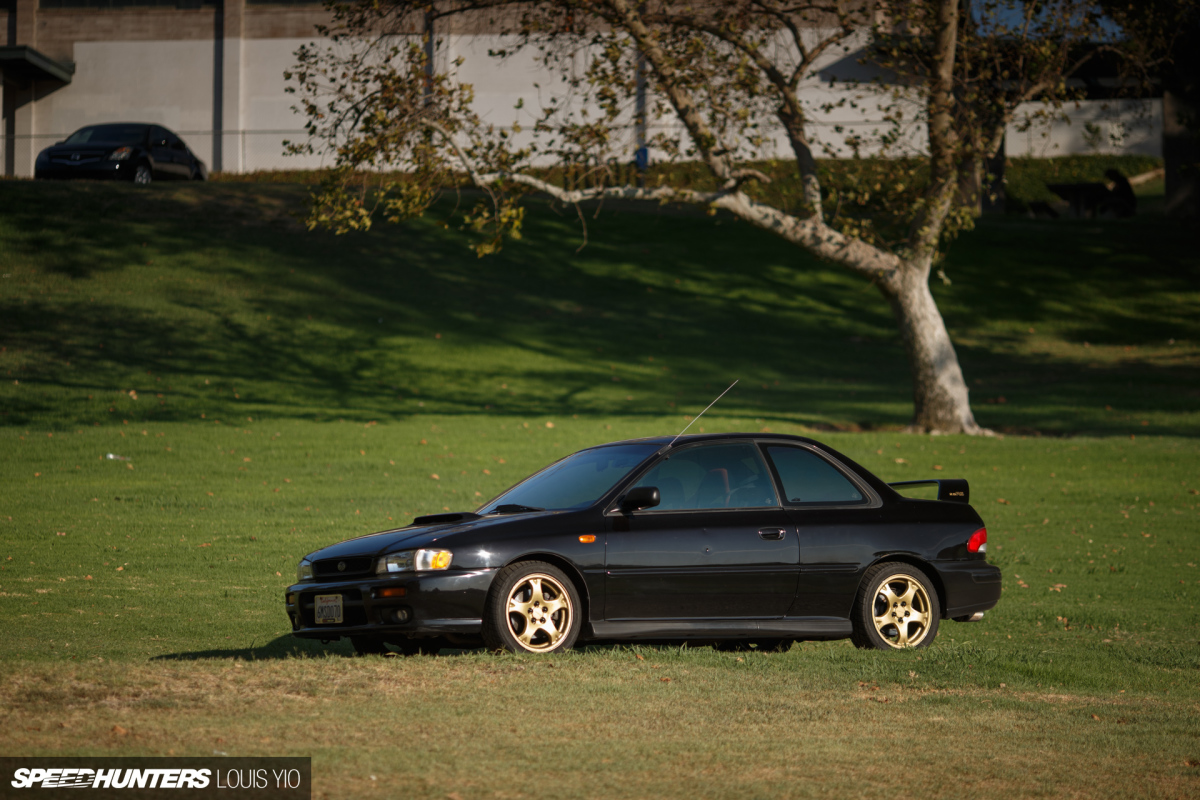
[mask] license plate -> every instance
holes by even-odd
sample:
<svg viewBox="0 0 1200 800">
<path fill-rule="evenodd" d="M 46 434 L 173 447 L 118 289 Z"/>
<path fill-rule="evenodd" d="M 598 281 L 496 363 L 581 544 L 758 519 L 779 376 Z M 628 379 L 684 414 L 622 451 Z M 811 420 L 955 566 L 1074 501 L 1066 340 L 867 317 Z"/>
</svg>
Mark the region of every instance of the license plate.
<svg viewBox="0 0 1200 800">
<path fill-rule="evenodd" d="M 343 624 L 343 596 L 338 594 L 315 596 L 314 609 L 315 624 Z"/>
</svg>

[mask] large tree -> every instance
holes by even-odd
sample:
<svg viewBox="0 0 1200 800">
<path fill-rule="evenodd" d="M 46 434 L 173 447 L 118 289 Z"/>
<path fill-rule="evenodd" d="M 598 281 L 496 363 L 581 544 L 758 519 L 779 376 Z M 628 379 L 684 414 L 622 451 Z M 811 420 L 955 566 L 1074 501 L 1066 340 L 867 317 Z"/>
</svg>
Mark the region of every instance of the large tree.
<svg viewBox="0 0 1200 800">
<path fill-rule="evenodd" d="M 343 231 L 366 227 L 377 214 L 393 221 L 425 212 L 442 188 L 467 180 L 484 198 L 466 217 L 481 255 L 496 248 L 505 235 L 520 235 L 522 194 L 539 191 L 568 204 L 600 199 L 688 203 L 728 212 L 872 283 L 890 303 L 910 362 L 914 399 L 913 431 L 979 434 L 955 349 L 930 289 L 930 278 L 947 240 L 972 222 L 981 175 L 1021 104 L 1040 99 L 1051 109 L 1071 98 L 1070 75 L 1100 51 L 1113 48 L 1111 26 L 1091 2 L 1008 0 L 684 0 L 351 0 L 331 3 L 325 42 L 302 47 L 290 75 L 311 138 L 292 149 L 332 153 L 335 166 L 315 198 L 310 223 Z M 561 91 L 539 86 L 540 107 L 525 110 L 526 124 L 501 127 L 482 121 L 473 108 L 473 88 L 456 78 L 458 61 L 435 68 L 440 35 L 450 32 L 504 34 L 488 55 L 498 59 L 533 53 L 543 68 L 562 75 Z M 885 156 L 907 154 L 883 172 L 858 171 L 859 184 L 828 186 L 813 125 L 836 105 L 868 106 L 885 120 L 874 136 L 849 136 L 851 146 Z M 805 99 L 820 69 L 854 52 L 888 78 L 848 88 L 839 101 L 811 102 Z M 785 140 L 802 191 L 796 203 L 774 200 L 758 162 L 772 138 Z M 708 182 L 670 180 L 665 170 L 652 179 L 622 182 L 623 168 L 645 146 L 663 158 L 702 163 Z M 545 170 L 547 163 L 589 165 L 560 174 Z"/>
</svg>

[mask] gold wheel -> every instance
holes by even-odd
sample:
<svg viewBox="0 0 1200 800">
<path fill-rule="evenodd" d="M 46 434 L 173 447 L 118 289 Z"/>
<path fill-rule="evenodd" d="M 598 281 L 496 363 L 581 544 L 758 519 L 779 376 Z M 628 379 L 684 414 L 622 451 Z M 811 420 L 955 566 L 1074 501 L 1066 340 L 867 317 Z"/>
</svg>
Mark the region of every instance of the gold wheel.
<svg viewBox="0 0 1200 800">
<path fill-rule="evenodd" d="M 522 578 L 514 587 L 508 596 L 506 604 L 508 629 L 513 638 L 525 649 L 531 652 L 550 652 L 563 643 L 571 628 L 575 612 L 570 593 L 556 577 L 542 573 L 533 573 Z"/>
<path fill-rule="evenodd" d="M 930 632 L 932 619 L 930 598 L 924 586 L 914 577 L 904 574 L 895 574 L 881 581 L 873 603 L 872 618 L 875 629 L 883 641 L 891 647 L 897 649 L 919 646 Z"/>
</svg>

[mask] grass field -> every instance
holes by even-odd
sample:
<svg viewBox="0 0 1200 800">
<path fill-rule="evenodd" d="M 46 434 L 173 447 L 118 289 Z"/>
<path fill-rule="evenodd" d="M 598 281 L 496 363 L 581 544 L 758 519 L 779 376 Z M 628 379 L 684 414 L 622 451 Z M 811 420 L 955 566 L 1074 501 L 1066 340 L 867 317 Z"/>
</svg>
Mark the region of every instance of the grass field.
<svg viewBox="0 0 1200 800">
<path fill-rule="evenodd" d="M 0 749 L 10 754 L 312 755 L 319 797 L 954 797 L 965 796 L 1188 797 L 1200 792 L 1200 448 L 1200 267 L 1188 231 L 1151 216 L 1126 223 L 989 220 L 954 245 L 938 295 L 956 339 L 981 423 L 1007 434 L 997 438 L 907 437 L 906 372 L 885 306 L 872 290 L 830 271 L 798 269 L 792 250 L 731 222 L 670 214 L 600 216 L 582 253 L 573 217 L 535 213 L 529 238 L 482 262 L 436 223 L 345 240 L 303 233 L 289 215 L 303 189 L 290 186 L 111 187 L 6 184 L 0 205 L 0 609 L 6 621 L 0 705 Z M 698 426 L 814 434 L 886 478 L 967 477 L 1006 581 L 1002 603 L 979 624 L 946 623 L 933 648 L 901 653 L 858 652 L 847 643 L 800 644 L 787 654 L 727 654 L 699 648 L 592 648 L 542 659 L 454 652 L 435 658 L 348 658 L 349 647 L 291 640 L 280 594 L 308 549 L 444 509 L 466 509 L 558 455 L 604 440 L 675 431 L 736 376 L 740 386 Z"/>
<path fill-rule="evenodd" d="M 729 220 L 677 214 L 612 212 L 590 221 L 586 248 L 572 213 L 533 213 L 527 236 L 494 258 L 476 260 L 460 235 L 430 219 L 405 231 L 384 226 L 368 235 L 342 238 L 303 232 L 291 215 L 307 189 L 288 185 L 159 186 L 144 194 L 125 186 L 49 186 L 10 181 L 0 199 L 0 338 L 0 421 L 62 431 L 84 425 L 257 417 L 388 422 L 420 413 L 660 417 L 701 408 L 736 377 L 742 381 L 721 406 L 735 416 L 840 430 L 900 428 L 911 416 L 908 372 L 888 306 L 872 287 L 814 263 L 776 239 Z M 999 431 L 1088 434 L 1185 434 L 1200 433 L 1200 257 L 1189 228 L 1152 216 L 1127 221 L 991 219 L 954 244 L 944 269 L 952 284 L 933 287 L 955 338 L 980 422 Z"/>
</svg>

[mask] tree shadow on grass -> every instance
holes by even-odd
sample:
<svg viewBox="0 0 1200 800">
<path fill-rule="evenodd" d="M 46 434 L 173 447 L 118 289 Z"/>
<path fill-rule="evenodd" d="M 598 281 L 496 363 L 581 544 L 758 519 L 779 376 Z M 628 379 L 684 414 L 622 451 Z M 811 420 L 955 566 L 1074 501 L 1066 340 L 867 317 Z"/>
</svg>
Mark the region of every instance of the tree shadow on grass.
<svg viewBox="0 0 1200 800">
<path fill-rule="evenodd" d="M 611 211 L 589 222 L 591 244 L 579 253 L 576 223 L 533 203 L 524 238 L 490 259 L 476 260 L 459 232 L 440 228 L 441 217 L 345 237 L 303 232 L 287 214 L 298 211 L 303 187 L 242 185 L 184 187 L 151 195 L 131 187 L 18 185 L 0 203 L 0 222 L 15 228 L 15 257 L 68 281 L 32 290 L 5 283 L 0 299 L 0 365 L 11 365 L 21 385 L 0 385 L 0 426 L 257 418 L 399 420 L 418 413 L 659 417 L 695 413 L 735 378 L 742 381 L 722 402 L 723 415 L 744 418 L 748 427 L 785 423 L 837 429 L 900 428 L 911 410 L 908 371 L 889 310 L 875 289 L 758 230 L 728 219 Z M 1182 298 L 1200 277 L 1180 232 L 1153 220 L 1100 231 L 1082 224 L 1056 227 L 1008 219 L 986 222 L 956 243 L 947 264 L 955 285 L 934 287 L 958 346 L 980 422 L 989 427 L 1059 432 L 1128 433 L 1129 419 L 1077 415 L 1080 407 L 1111 404 L 1132 417 L 1194 408 L 1200 367 L 1190 360 L 1166 367 L 1133 359 L 1098 364 L 1060 354 L 1019 352 L 1020 334 L 1002 326 L 1067 325 L 1064 337 L 1138 344 L 1168 337 L 1200 339 L 1200 318 Z M 1137 433 L 1196 433 L 1196 422 L 1161 418 Z"/>
</svg>

